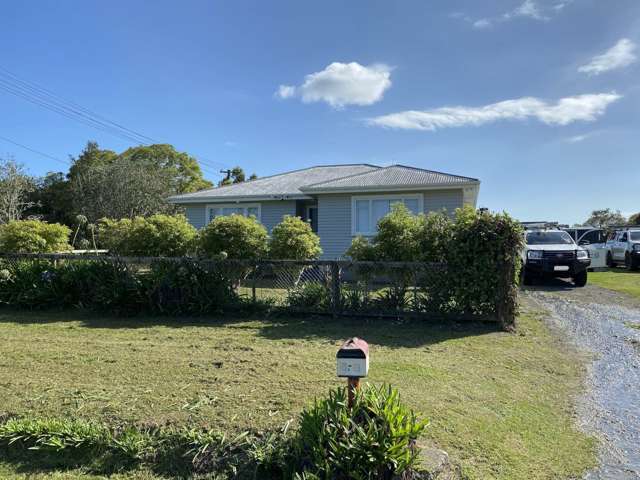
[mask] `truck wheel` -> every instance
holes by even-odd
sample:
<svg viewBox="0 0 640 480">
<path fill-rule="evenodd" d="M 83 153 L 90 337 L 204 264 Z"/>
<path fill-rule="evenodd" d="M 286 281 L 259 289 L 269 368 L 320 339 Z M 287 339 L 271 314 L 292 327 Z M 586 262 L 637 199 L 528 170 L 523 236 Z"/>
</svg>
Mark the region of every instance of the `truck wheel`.
<svg viewBox="0 0 640 480">
<path fill-rule="evenodd" d="M 531 274 L 526 272 L 525 268 L 523 266 L 521 276 L 521 285 L 525 286 L 529 286 L 533 285 L 533 279 Z"/>
<path fill-rule="evenodd" d="M 626 268 L 630 270 L 634 270 L 635 268 L 633 260 L 632 260 L 630 255 L 629 252 L 626 252 L 625 257 L 625 264 Z"/>
<path fill-rule="evenodd" d="M 615 266 L 615 262 L 614 264 L 613 260 L 610 250 L 608 253 L 607 251 L 606 262 L 607 267 L 612 268 L 616 267 Z"/>
<path fill-rule="evenodd" d="M 576 287 L 584 287 L 587 283 L 587 273 L 588 272 L 584 271 L 575 276 L 574 278 L 573 276 L 573 282 Z"/>
<path fill-rule="evenodd" d="M 629 261 L 629 269 L 633 271 L 638 270 L 640 267 L 640 261 L 636 259 L 632 258 L 630 258 Z M 626 254 L 630 256 L 628 253 Z"/>
</svg>

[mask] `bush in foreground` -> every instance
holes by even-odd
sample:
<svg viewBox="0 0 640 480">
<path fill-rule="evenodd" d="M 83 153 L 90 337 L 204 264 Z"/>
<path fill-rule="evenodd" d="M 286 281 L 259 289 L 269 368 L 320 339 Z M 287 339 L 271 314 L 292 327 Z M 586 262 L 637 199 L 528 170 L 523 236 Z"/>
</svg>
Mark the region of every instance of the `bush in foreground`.
<svg viewBox="0 0 640 480">
<path fill-rule="evenodd" d="M 200 232 L 199 245 L 199 253 L 206 257 L 215 258 L 222 255 L 232 259 L 265 259 L 268 249 L 268 234 L 266 229 L 254 216 L 246 217 L 242 215 L 234 214 L 234 215 L 217 217 L 212 221 Z"/>
<path fill-rule="evenodd" d="M 269 256 L 274 259 L 307 260 L 316 259 L 321 255 L 322 251 L 318 235 L 313 232 L 309 223 L 304 221 L 299 217 L 294 217 L 286 215 L 281 222 L 274 227 L 271 233 L 271 238 L 269 244 Z"/>
<path fill-rule="evenodd" d="M 49 253 L 62 252 L 70 250 L 69 239 L 71 231 L 67 226 L 55 223 L 49 223 L 38 220 L 14 220 L 0 226 L 0 252 L 7 253 Z"/>
<path fill-rule="evenodd" d="M 174 257 L 183 256 L 194 252 L 197 232 L 184 215 L 172 215 L 156 214 L 148 217 L 136 217 L 132 219 L 125 218 L 120 220 L 102 219 L 99 223 L 99 235 L 101 247 L 108 249 L 111 253 L 123 256 L 163 256 Z"/>
<path fill-rule="evenodd" d="M 145 428 L 123 425 L 111 427 L 82 420 L 60 419 L 9 418 L 0 424 L 0 453 L 6 462 L 28 463 L 32 468 L 82 468 L 86 471 L 102 474 L 144 467 L 160 475 L 185 477 L 202 476 L 219 479 L 290 479 L 294 478 L 315 479 L 372 479 L 407 478 L 416 469 L 418 450 L 415 443 L 428 422 L 417 420 L 414 414 L 400 403 L 397 391 L 388 386 L 374 387 L 366 385 L 356 396 L 352 411 L 347 408 L 344 387 L 332 391 L 327 399 L 319 400 L 301 413 L 299 430 L 290 432 L 288 423 L 283 429 L 258 434 L 246 432 L 233 436 L 209 429 L 165 427 Z"/>
</svg>

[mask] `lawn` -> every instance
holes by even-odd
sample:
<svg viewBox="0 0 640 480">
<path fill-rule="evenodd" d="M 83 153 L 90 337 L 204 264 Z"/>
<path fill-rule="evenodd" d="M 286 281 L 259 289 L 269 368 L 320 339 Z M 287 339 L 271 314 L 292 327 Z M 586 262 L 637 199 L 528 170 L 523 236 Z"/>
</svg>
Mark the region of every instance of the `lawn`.
<svg viewBox="0 0 640 480">
<path fill-rule="evenodd" d="M 468 323 L 368 321 L 324 318 L 284 319 L 238 318 L 198 320 L 118 319 L 74 312 L 20 313 L 0 309 L 0 337 L 3 341 L 0 362 L 1 413 L 83 417 L 111 422 L 130 421 L 148 424 L 176 423 L 213 426 L 228 431 L 279 426 L 296 415 L 306 403 L 342 382 L 335 378 L 335 351 L 343 339 L 357 334 L 370 342 L 371 350 L 370 382 L 388 382 L 398 387 L 405 402 L 432 421 L 422 442 L 435 444 L 447 451 L 468 479 L 554 479 L 578 477 L 595 462 L 595 441 L 575 430 L 571 398 L 579 391 L 583 372 L 582 359 L 555 339 L 536 313 L 526 312 L 520 317 L 518 334 L 500 333 L 493 324 Z M 0 478 L 77 479 L 79 472 L 42 473 L 0 461 Z M 113 479 L 152 479 L 150 472 L 133 472 Z"/>
<path fill-rule="evenodd" d="M 589 273 L 589 283 L 612 290 L 624 293 L 634 297 L 640 300 L 640 272 L 635 272 L 620 268 L 613 268 L 606 271 Z"/>
</svg>

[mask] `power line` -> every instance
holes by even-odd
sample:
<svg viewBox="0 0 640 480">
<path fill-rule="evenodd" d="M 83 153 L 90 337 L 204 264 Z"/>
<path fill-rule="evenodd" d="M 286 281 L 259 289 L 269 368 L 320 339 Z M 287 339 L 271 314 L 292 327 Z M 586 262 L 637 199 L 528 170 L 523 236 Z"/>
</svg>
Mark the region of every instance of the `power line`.
<svg viewBox="0 0 640 480">
<path fill-rule="evenodd" d="M 0 140 L 7 142 L 19 147 L 37 154 L 50 159 L 66 165 L 70 165 L 68 161 L 64 161 L 58 158 L 53 156 L 37 150 L 25 145 L 12 140 L 6 137 L 0 135 Z"/>
<path fill-rule="evenodd" d="M 8 70 L 0 66 L 0 89 L 17 97 L 61 115 L 67 118 L 128 141 L 141 145 L 147 145 L 151 143 L 164 143 L 138 132 L 123 125 L 112 121 L 74 102 L 65 99 L 44 87 L 32 82 L 20 78 Z M 205 159 L 198 159 L 202 169 L 219 177 L 218 168 L 229 166 L 224 163 Z"/>
</svg>

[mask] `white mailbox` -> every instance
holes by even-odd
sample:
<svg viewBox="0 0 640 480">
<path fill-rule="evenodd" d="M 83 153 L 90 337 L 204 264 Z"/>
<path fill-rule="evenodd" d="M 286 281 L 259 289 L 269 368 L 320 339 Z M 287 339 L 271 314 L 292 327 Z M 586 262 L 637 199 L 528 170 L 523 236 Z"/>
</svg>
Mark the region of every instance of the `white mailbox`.
<svg viewBox="0 0 640 480">
<path fill-rule="evenodd" d="M 342 377 L 357 378 L 366 377 L 368 373 L 369 363 L 369 351 L 367 342 L 354 336 L 343 344 L 336 354 L 337 364 L 337 376 Z"/>
</svg>

